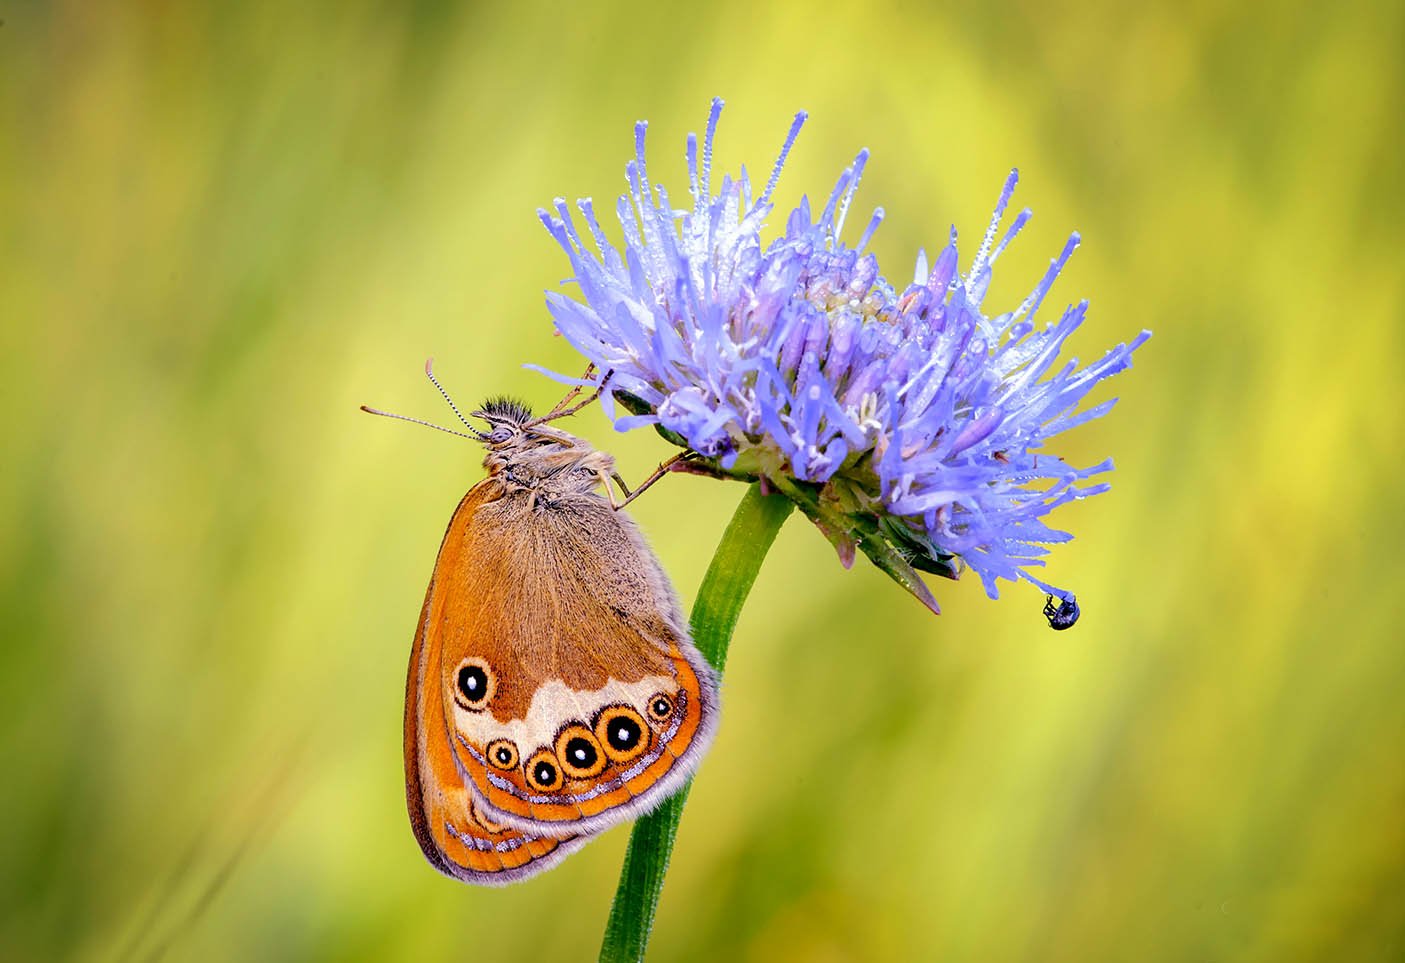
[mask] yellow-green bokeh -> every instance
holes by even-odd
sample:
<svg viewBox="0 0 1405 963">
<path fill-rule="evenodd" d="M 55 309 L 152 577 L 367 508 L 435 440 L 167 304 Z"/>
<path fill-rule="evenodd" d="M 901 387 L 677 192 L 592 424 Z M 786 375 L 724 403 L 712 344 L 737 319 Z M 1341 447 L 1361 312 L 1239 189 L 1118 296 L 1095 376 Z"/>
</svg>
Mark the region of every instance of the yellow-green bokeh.
<svg viewBox="0 0 1405 963">
<path fill-rule="evenodd" d="M 538 880 L 497 892 L 442 880 L 420 858 L 403 813 L 399 732 L 404 666 L 421 596 L 448 513 L 479 471 L 473 446 L 357 413 L 363 401 L 438 420 L 448 416 L 419 373 L 427 355 L 462 401 L 508 390 L 549 405 L 558 389 L 519 365 L 579 366 L 550 328 L 541 293 L 569 271 L 533 211 L 556 195 L 617 195 L 636 117 L 650 117 L 653 173 L 683 195 L 682 143 L 716 93 L 726 97 L 718 164 L 767 168 L 794 109 L 812 113 L 782 182 L 781 203 L 824 192 L 859 146 L 874 151 L 858 204 L 888 209 L 875 249 L 897 279 L 955 223 L 971 249 L 1010 165 L 1037 217 L 1000 266 L 990 304 L 1014 304 L 1075 227 L 1085 240 L 1053 298 L 1094 302 L 1071 350 L 1086 360 L 1147 326 L 1157 334 L 1110 388 L 1120 407 L 1063 441 L 1071 462 L 1117 458 L 1113 492 L 1055 516 L 1079 538 L 1055 553 L 1050 578 L 1077 590 L 1085 615 L 1074 632 L 1050 634 L 1028 588 L 988 603 L 974 579 L 936 586 L 946 614 L 934 618 L 863 562 L 844 572 L 818 534 L 793 518 L 764 569 L 731 650 L 722 732 L 691 797 L 654 937 L 658 960 L 1367 960 L 1405 956 L 1405 667 L 1401 504 L 1403 20 L 1400 4 L 1270 4 L 774 5 L 107 4 L 75 2 L 0 9 L 0 438 L 0 627 L 0 954 L 7 959 L 325 960 L 590 959 L 598 944 L 627 832 L 618 828 Z M 741 487 L 675 477 L 639 502 L 636 514 L 688 599 Z M 618 436 L 592 411 L 575 424 L 639 478 L 668 451 L 648 433 Z"/>
</svg>

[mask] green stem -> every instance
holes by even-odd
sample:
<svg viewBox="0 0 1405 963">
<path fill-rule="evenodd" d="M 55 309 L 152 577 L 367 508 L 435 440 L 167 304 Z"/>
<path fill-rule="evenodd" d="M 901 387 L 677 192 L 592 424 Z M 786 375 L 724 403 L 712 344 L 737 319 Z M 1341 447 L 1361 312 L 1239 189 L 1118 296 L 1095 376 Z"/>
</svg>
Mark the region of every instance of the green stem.
<svg viewBox="0 0 1405 963">
<path fill-rule="evenodd" d="M 694 643 L 721 676 L 729 643 L 744 601 L 779 530 L 794 505 L 782 495 L 763 496 L 758 485 L 750 486 L 723 535 L 699 589 L 690 620 Z M 643 960 L 676 834 L 691 782 L 656 810 L 638 820 L 634 826 L 599 956 L 601 963 L 620 963 Z"/>
</svg>

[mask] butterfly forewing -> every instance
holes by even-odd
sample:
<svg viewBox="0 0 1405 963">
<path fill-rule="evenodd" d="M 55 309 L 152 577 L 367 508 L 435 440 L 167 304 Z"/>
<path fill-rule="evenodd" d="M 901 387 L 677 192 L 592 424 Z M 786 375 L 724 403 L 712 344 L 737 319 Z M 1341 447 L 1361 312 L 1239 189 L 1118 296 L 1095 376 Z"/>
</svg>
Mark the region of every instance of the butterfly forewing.
<svg viewBox="0 0 1405 963">
<path fill-rule="evenodd" d="M 524 833 L 496 823 L 487 817 L 455 755 L 440 689 L 442 633 L 428 631 L 440 577 L 454 578 L 457 553 L 443 550 L 427 594 L 410 660 L 405 719 L 405 754 L 407 805 L 416 837 L 428 861 L 443 874 L 472 883 L 495 885 L 516 881 L 554 865 L 589 838 L 581 835 L 553 838 Z M 465 506 L 474 501 L 476 489 L 464 498 L 446 537 L 444 549 L 448 549 Z"/>
</svg>

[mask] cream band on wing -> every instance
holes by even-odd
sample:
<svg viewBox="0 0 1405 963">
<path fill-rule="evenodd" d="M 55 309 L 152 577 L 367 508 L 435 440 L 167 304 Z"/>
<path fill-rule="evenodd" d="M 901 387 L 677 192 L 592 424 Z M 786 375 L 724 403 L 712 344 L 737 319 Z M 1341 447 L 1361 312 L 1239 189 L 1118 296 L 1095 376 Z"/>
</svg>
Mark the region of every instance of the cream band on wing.
<svg viewBox="0 0 1405 963">
<path fill-rule="evenodd" d="M 560 680 L 553 679 L 542 684 L 533 695 L 525 720 L 521 719 L 499 722 L 488 712 L 467 710 L 455 702 L 453 706 L 453 720 L 458 733 L 473 747 L 480 750 L 496 740 L 508 740 L 523 758 L 527 758 L 540 747 L 553 747 L 559 728 L 577 719 L 589 725 L 596 712 L 607 705 L 625 701 L 644 713 L 652 696 L 659 692 L 672 692 L 679 686 L 676 676 L 650 675 L 633 682 L 621 682 L 612 678 L 598 690 L 574 691 Z"/>
<path fill-rule="evenodd" d="M 595 785 L 588 791 L 576 794 L 538 795 L 528 795 L 520 791 L 513 782 L 498 775 L 487 767 L 487 761 L 479 751 L 460 735 L 459 742 L 480 765 L 485 765 L 485 776 L 493 786 L 527 803 L 573 804 L 587 801 L 619 789 L 642 773 L 665 753 L 670 751 L 671 743 L 678 733 L 687 712 L 687 694 L 680 689 L 675 697 L 679 710 L 666 730 L 660 734 L 656 744 L 617 776 Z"/>
</svg>

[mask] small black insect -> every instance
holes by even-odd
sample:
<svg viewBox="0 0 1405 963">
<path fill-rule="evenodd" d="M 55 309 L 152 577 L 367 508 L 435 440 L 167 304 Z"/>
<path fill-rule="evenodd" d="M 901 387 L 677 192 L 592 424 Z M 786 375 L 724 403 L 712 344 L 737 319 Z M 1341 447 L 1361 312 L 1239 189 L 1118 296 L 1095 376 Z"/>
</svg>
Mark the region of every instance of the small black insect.
<svg viewBox="0 0 1405 963">
<path fill-rule="evenodd" d="M 1079 617 L 1080 611 L 1074 595 L 1070 594 L 1061 599 L 1051 595 L 1046 597 L 1046 603 L 1043 609 L 1043 613 L 1048 620 L 1050 627 L 1058 632 L 1069 628 L 1075 624 Z"/>
</svg>

